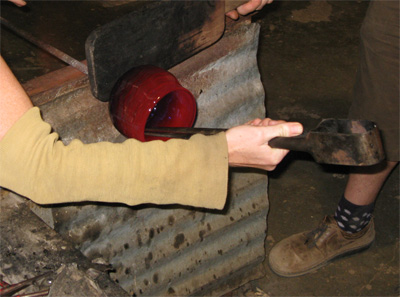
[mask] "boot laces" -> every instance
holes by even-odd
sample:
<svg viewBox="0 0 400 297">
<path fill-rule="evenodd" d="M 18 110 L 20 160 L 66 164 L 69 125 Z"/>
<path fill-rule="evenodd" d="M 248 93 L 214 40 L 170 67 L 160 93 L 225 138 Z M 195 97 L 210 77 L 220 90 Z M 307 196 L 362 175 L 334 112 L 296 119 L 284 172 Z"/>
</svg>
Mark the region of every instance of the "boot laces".
<svg viewBox="0 0 400 297">
<path fill-rule="evenodd" d="M 328 226 L 328 225 L 323 222 L 318 227 L 307 234 L 306 235 L 306 239 L 304 244 L 305 244 L 310 248 L 316 246 L 316 243 L 318 240 L 324 233 L 327 230 Z"/>
</svg>

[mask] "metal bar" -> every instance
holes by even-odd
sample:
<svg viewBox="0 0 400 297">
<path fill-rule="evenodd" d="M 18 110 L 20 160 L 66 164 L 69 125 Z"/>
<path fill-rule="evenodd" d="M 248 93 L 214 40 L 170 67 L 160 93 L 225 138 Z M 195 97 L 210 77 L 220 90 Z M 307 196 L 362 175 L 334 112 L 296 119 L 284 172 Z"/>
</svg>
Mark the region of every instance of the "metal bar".
<svg viewBox="0 0 400 297">
<path fill-rule="evenodd" d="M 0 23 L 18 35 L 37 46 L 52 55 L 87 75 L 88 73 L 88 67 L 83 63 L 70 56 L 54 47 L 36 38 L 30 34 L 16 27 L 7 20 L 0 16 Z"/>
<path fill-rule="evenodd" d="M 35 281 L 39 279 L 43 278 L 53 273 L 52 271 L 49 271 L 45 273 L 35 277 L 22 281 L 18 283 L 9 285 L 8 287 L 4 287 L 0 289 L 0 296 L 11 296 L 16 292 L 30 285 Z"/>
<path fill-rule="evenodd" d="M 16 297 L 38 297 L 47 296 L 49 293 L 50 289 L 45 289 L 47 290 L 44 290 L 36 292 L 24 294 L 15 296 Z"/>
<path fill-rule="evenodd" d="M 220 128 L 194 128 L 174 127 L 158 127 L 154 128 L 146 128 L 145 131 L 145 135 L 148 136 L 164 137 L 175 138 L 182 138 L 186 139 L 195 134 L 212 135 L 214 135 L 218 133 L 226 131 L 228 129 Z"/>
<path fill-rule="evenodd" d="M 11 285 L 1 279 L 0 282 L 0 287 L 2 287 L 2 288 L 10 286 Z"/>
</svg>

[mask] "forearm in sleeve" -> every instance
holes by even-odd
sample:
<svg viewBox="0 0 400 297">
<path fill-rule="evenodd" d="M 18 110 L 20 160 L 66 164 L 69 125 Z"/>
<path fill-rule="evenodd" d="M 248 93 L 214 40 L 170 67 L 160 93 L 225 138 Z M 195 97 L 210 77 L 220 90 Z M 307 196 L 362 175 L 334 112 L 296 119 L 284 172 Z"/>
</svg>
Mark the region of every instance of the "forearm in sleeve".
<svg viewBox="0 0 400 297">
<path fill-rule="evenodd" d="M 227 195 L 228 161 L 226 138 L 224 133 L 212 136 L 195 135 L 189 140 L 154 141 L 142 143 L 131 138 L 122 143 L 101 142 L 92 144 L 84 144 L 76 139 L 68 145 L 63 144 L 56 133 L 51 133 L 51 126 L 42 120 L 39 109 L 35 107 L 26 112 L 12 127 L 0 142 L 0 185 L 27 197 L 40 204 L 48 204 L 85 201 L 114 202 L 135 205 L 146 203 L 163 204 L 180 204 L 201 207 L 223 209 Z"/>
</svg>

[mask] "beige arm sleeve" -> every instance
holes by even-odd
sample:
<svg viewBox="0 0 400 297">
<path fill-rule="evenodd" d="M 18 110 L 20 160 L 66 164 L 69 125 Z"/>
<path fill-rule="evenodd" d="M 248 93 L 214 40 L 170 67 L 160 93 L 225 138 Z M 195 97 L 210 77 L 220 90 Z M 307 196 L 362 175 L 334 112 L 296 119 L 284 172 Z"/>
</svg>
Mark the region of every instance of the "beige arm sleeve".
<svg viewBox="0 0 400 297">
<path fill-rule="evenodd" d="M 40 204 L 48 204 L 83 201 L 94 201 L 124 203 L 130 205 L 136 205 L 145 203 L 164 204 L 180 204 L 201 207 L 223 209 L 227 195 L 228 161 L 226 138 L 224 132 L 214 136 L 195 135 L 189 140 L 154 141 L 145 143 L 130 139 L 118 144 L 103 142 L 92 144 L 84 144 L 78 140 L 74 140 L 67 146 L 62 143 L 56 133 L 51 133 L 51 126 L 42 120 L 39 109 L 35 107 L 24 114 L 11 128 L 0 142 L 0 185 L 27 197 Z"/>
</svg>

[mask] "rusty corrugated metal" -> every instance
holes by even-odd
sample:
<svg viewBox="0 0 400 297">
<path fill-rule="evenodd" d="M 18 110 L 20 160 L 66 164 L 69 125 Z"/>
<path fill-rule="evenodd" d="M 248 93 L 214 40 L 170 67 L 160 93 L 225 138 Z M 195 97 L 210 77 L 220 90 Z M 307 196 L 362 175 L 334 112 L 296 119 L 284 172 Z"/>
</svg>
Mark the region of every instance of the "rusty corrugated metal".
<svg viewBox="0 0 400 297">
<path fill-rule="evenodd" d="M 267 178 L 265 174 L 237 170 L 230 181 L 229 202 L 222 212 L 172 206 L 168 207 L 157 207 L 151 206 L 131 207 L 87 204 L 79 206 L 58 207 L 51 210 L 56 230 L 74 242 L 89 259 L 103 258 L 114 265 L 116 272 L 112 275 L 125 290 L 132 294 L 143 295 L 220 295 L 252 279 L 259 277 L 264 255 L 264 244 L 268 206 L 267 191 Z M 256 61 L 259 27 L 255 23 L 232 28 L 217 44 L 179 65 L 171 69 L 185 87 L 191 90 L 197 99 L 199 112 L 196 125 L 206 127 L 228 127 L 265 115 L 264 96 Z M 91 97 L 89 88 L 85 87 L 60 97 L 40 107 L 45 119 L 50 122 L 66 143 L 76 137 L 86 142 L 106 141 L 118 141 L 123 139 L 112 126 L 107 113 L 107 105 Z"/>
</svg>

